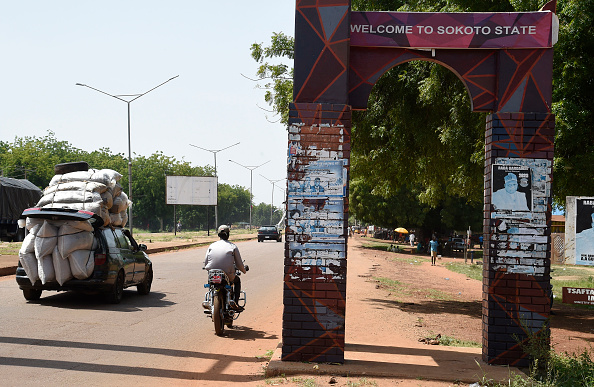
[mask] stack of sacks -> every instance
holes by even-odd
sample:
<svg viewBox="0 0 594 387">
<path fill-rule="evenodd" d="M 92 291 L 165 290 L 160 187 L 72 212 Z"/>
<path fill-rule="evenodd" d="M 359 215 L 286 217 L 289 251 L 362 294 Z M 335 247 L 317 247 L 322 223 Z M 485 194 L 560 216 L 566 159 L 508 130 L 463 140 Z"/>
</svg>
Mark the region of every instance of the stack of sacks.
<svg viewBox="0 0 594 387">
<path fill-rule="evenodd" d="M 94 251 L 97 247 L 97 242 L 93 235 L 93 226 L 87 221 L 53 221 L 28 218 L 26 227 L 29 231 L 19 252 L 20 261 L 28 277 L 33 285 L 38 279 L 44 284 L 51 281 L 56 281 L 61 285 L 72 278 L 85 279 L 91 275 L 94 269 Z"/>
<path fill-rule="evenodd" d="M 127 209 L 132 203 L 128 198 L 125 192 L 122 191 L 122 187 L 117 183 L 113 188 L 108 190 L 108 193 L 112 192 L 111 193 L 112 198 L 111 205 L 108 206 L 109 210 L 110 223 L 114 226 L 118 226 L 123 227 L 126 225 L 128 218 Z"/>
<path fill-rule="evenodd" d="M 95 170 L 91 168 L 87 171 L 79 171 L 56 175 L 52 179 L 49 185 L 44 191 L 44 195 L 37 204 L 38 207 L 67 208 L 90 211 L 98 215 L 103 219 L 104 225 L 125 226 L 128 217 L 122 215 L 131 204 L 118 182 L 122 175 L 110 169 Z M 120 216 L 111 216 L 115 214 Z"/>
<path fill-rule="evenodd" d="M 94 271 L 94 251 L 97 247 L 97 241 L 93 234 L 93 227 L 89 221 L 51 221 L 40 219 L 27 218 L 28 233 L 19 252 L 19 258 L 32 285 L 39 279 L 44 284 L 51 281 L 56 281 L 61 285 L 72 278 L 87 279 Z M 118 183 L 122 175 L 110 169 L 94 170 L 87 170 L 55 175 L 39 201 L 36 207 L 51 208 L 68 208 L 93 212 L 103 218 L 103 226 L 111 225 L 124 227 L 128 219 L 126 210 L 132 204 Z"/>
</svg>

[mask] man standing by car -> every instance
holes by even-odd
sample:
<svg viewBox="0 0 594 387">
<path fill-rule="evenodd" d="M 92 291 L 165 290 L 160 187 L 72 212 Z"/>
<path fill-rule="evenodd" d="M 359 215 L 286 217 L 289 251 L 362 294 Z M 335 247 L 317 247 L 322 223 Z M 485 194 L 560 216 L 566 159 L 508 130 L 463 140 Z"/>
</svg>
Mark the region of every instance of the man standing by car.
<svg viewBox="0 0 594 387">
<path fill-rule="evenodd" d="M 240 253 L 236 245 L 228 241 L 230 233 L 230 228 L 226 225 L 220 225 L 217 231 L 220 240 L 211 244 L 207 250 L 204 263 L 204 270 L 217 269 L 223 270 L 226 274 L 234 287 L 234 300 L 230 300 L 230 306 L 234 309 L 240 311 L 244 309 L 236 303 L 239 299 L 241 290 L 241 285 L 240 278 L 235 273 L 235 267 L 245 274 L 248 268 L 243 265 Z"/>
</svg>

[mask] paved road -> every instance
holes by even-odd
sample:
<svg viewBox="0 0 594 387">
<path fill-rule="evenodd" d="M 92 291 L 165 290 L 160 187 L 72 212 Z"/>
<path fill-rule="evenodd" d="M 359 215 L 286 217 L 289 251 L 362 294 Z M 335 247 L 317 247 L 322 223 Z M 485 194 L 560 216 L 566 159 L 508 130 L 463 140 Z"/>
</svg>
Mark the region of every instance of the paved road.
<svg viewBox="0 0 594 387">
<path fill-rule="evenodd" d="M 237 243 L 250 270 L 242 279 L 243 288 L 248 294 L 247 308 L 237 321 L 235 329 L 226 331 L 224 338 L 215 336 L 212 322 L 203 313 L 200 305 L 205 293 L 203 286 L 205 274 L 201 269 L 206 248 L 152 255 L 155 278 L 150 296 L 139 296 L 134 288 L 125 291 L 122 303 L 118 305 L 105 304 L 101 297 L 70 293 L 45 292 L 39 302 L 26 302 L 17 286 L 13 276 L 0 278 L 0 386 L 123 385 L 204 385 L 205 381 L 230 383 L 259 379 L 253 373 L 264 365 L 264 360 L 256 357 L 276 348 L 280 340 L 282 303 L 283 253 L 284 243 L 250 241 Z"/>
</svg>

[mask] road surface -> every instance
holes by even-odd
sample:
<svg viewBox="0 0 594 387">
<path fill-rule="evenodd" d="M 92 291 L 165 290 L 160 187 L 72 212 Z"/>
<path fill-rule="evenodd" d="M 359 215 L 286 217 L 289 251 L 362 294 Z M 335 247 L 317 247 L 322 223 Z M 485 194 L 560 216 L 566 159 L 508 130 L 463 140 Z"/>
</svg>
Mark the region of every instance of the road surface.
<svg viewBox="0 0 594 387">
<path fill-rule="evenodd" d="M 224 337 L 216 337 L 211 320 L 204 315 L 201 305 L 205 291 L 203 285 L 207 274 L 201 270 L 206 248 L 152 255 L 155 277 L 150 295 L 141 297 L 133 287 L 126 290 L 121 304 L 113 305 L 105 303 L 102 297 L 65 292 L 43 292 L 41 300 L 34 302 L 26 302 L 13 276 L 0 278 L 0 385 L 56 386 L 73 385 L 100 386 L 131 385 L 154 386 L 222 384 L 262 380 L 261 370 L 266 360 L 259 357 L 276 348 L 281 339 L 282 291 L 284 243 L 251 241 L 236 243 L 251 271 L 242 276 L 242 287 L 247 293 L 247 306 L 231 330 L 226 329 Z"/>
</svg>

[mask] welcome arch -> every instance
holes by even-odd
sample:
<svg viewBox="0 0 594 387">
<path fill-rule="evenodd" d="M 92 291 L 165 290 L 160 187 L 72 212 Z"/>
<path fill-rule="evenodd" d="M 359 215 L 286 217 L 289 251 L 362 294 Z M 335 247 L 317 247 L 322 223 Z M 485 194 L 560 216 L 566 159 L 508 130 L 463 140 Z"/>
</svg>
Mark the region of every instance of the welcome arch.
<svg viewBox="0 0 594 387">
<path fill-rule="evenodd" d="M 294 103 L 290 107 L 288 161 L 287 220 L 286 229 L 282 360 L 291 361 L 344 362 L 346 294 L 348 204 L 348 183 L 350 152 L 351 110 L 366 109 L 369 95 L 374 84 L 389 68 L 413 60 L 427 60 L 441 64 L 457 74 L 465 85 L 471 98 L 473 111 L 489 112 L 486 125 L 485 140 L 483 307 L 483 360 L 492 364 L 527 365 L 529 360 L 516 341 L 517 336 L 524 341 L 531 333 L 548 334 L 546 323 L 549 313 L 551 188 L 554 133 L 554 116 L 551 112 L 553 46 L 556 40 L 557 21 L 554 0 L 538 12 L 518 13 L 431 13 L 351 12 L 349 0 L 296 0 Z M 511 201 L 501 201 L 504 181 L 515 180 L 520 189 Z M 517 206 L 518 196 L 525 204 Z"/>
</svg>

